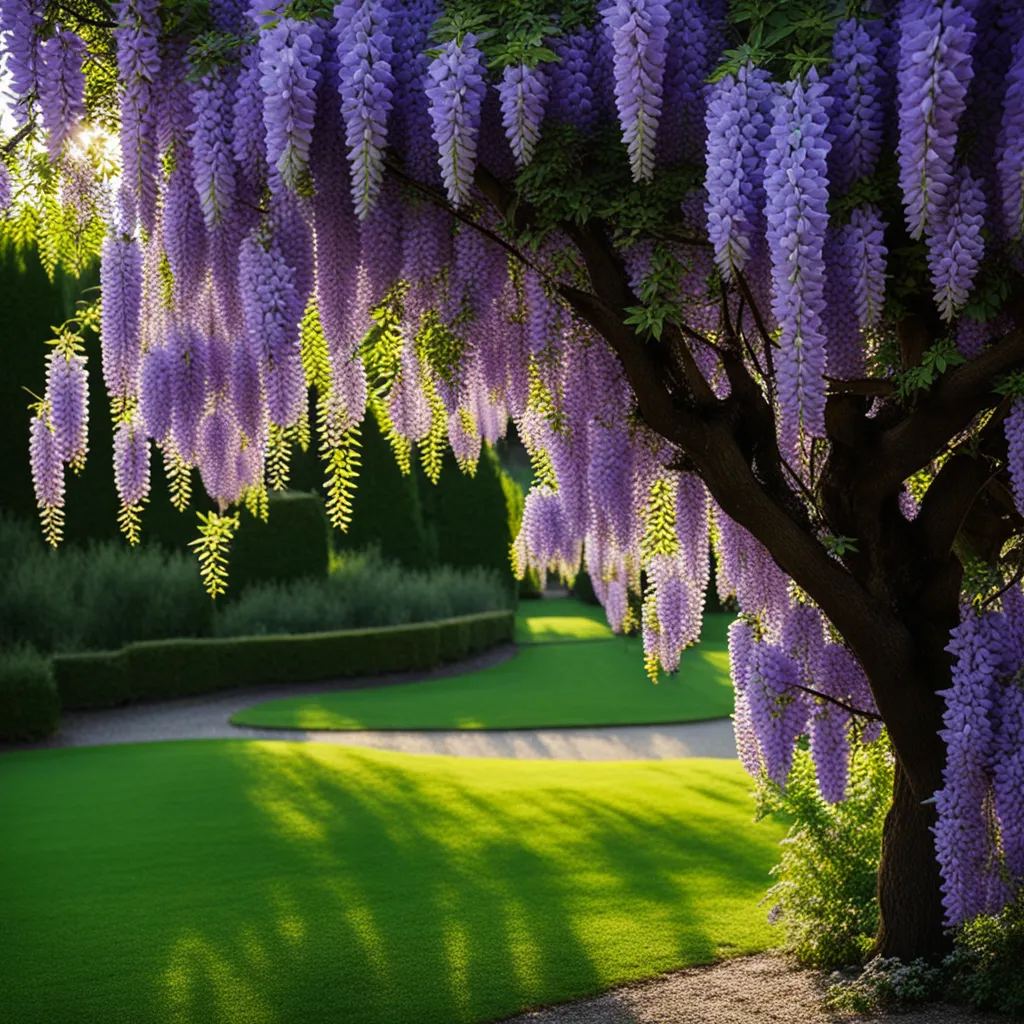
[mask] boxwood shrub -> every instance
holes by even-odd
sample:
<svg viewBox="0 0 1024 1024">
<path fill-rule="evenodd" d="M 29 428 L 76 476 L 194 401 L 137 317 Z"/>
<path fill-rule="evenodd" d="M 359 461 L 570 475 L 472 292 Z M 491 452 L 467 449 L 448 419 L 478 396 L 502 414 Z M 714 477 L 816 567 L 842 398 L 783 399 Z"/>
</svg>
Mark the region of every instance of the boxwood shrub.
<svg viewBox="0 0 1024 1024">
<path fill-rule="evenodd" d="M 317 682 L 337 678 L 408 671 L 423 671 L 513 639 L 515 613 L 505 610 L 436 621 L 388 627 L 327 633 L 148 641 L 130 645 L 117 652 L 59 656 L 54 659 L 54 674 L 65 708 L 113 706 L 131 700 L 165 699 L 234 688 L 274 684 Z"/>
<path fill-rule="evenodd" d="M 0 652 L 0 741 L 26 741 L 44 738 L 55 732 L 59 724 L 60 701 L 54 682 L 49 659 L 27 646 Z"/>
</svg>

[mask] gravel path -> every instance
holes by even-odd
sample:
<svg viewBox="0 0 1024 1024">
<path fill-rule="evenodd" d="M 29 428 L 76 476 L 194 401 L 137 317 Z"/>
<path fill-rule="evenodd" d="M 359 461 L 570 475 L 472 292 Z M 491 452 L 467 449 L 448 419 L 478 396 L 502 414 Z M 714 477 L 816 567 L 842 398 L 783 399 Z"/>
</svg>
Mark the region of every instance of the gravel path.
<svg viewBox="0 0 1024 1024">
<path fill-rule="evenodd" d="M 671 973 L 651 980 L 614 989 L 600 996 L 547 1008 L 507 1019 L 506 1024 L 832 1024 L 890 1020 L 906 1024 L 1007 1024 L 1009 1017 L 974 1013 L 959 1007 L 932 1005 L 907 1012 L 890 1013 L 868 1017 L 835 1015 L 822 1010 L 822 973 L 798 969 L 778 954 L 764 954 Z"/>
<path fill-rule="evenodd" d="M 407 673 L 310 685 L 267 687 L 92 711 L 65 712 L 62 716 L 59 734 L 35 744 L 0 745 L 0 750 L 72 747 L 188 739 L 226 738 L 313 741 L 422 754 L 529 759 L 600 760 L 660 759 L 690 757 L 736 757 L 732 723 L 727 719 L 671 725 L 508 730 L 374 731 L 314 731 L 236 726 L 229 721 L 236 712 L 266 700 L 345 689 L 388 686 L 420 680 L 436 679 L 474 671 L 505 661 L 515 653 L 515 646 L 505 645 L 475 657 L 428 673 Z"/>
</svg>

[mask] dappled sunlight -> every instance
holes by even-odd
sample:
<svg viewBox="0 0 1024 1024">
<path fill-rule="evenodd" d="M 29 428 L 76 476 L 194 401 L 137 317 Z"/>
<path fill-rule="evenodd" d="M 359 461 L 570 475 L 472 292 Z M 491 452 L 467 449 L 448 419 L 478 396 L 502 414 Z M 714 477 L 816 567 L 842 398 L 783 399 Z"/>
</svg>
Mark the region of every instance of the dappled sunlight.
<svg viewBox="0 0 1024 1024">
<path fill-rule="evenodd" d="M 782 829 L 769 823 L 749 832 L 750 810 L 738 764 L 720 761 L 605 763 L 509 762 L 402 755 L 308 743 L 228 741 L 74 752 L 80 770 L 49 775 L 50 796 L 75 820 L 75 859 L 61 876 L 38 844 L 32 864 L 0 848 L 0 868 L 13 884 L 8 914 L 18 941 L 0 941 L 20 1002 L 35 1008 L 24 1024 L 51 1024 L 70 995 L 85 985 L 108 1010 L 129 996 L 132 1024 L 255 1022 L 404 1024 L 410 1020 L 476 1023 L 729 952 L 764 949 L 772 937 L 758 904 Z M 94 834 L 92 819 L 114 820 L 138 806 L 151 809 L 118 834 L 114 849 Z M 37 917 L 43 886 L 46 904 L 65 924 L 59 933 Z M 20 818 L 38 815 L 39 799 L 20 804 Z M 54 989 L 53 957 L 69 965 Z M 0 814 L 14 814 L 0 791 Z M 24 821 L 16 821 L 18 836 L 32 834 Z"/>
<path fill-rule="evenodd" d="M 516 641 L 522 643 L 538 643 L 576 640 L 580 641 L 612 639 L 614 635 L 609 627 L 591 619 L 579 617 L 530 617 L 518 617 L 516 627 Z"/>
<path fill-rule="evenodd" d="M 258 972 L 251 972 L 251 964 L 236 964 L 200 935 L 192 933 L 179 939 L 174 943 L 163 978 L 166 1007 L 174 1024 L 187 1024 L 209 1015 L 212 1006 L 217 1020 L 228 1024 L 270 1024 L 281 1019 L 260 995 L 257 989 Z"/>
<path fill-rule="evenodd" d="M 729 655 L 727 650 L 713 650 L 697 648 L 695 651 L 703 661 L 722 673 L 725 677 L 723 681 L 723 685 L 731 685 L 728 675 L 730 666 L 729 663 Z"/>
</svg>

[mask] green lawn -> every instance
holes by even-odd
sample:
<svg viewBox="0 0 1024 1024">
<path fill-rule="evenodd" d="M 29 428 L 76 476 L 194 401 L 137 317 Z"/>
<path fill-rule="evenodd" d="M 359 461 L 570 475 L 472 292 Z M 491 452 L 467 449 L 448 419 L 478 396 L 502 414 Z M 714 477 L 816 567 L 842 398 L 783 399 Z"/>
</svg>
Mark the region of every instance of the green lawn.
<svg viewBox="0 0 1024 1024">
<path fill-rule="evenodd" d="M 530 603 L 517 619 L 517 638 L 529 636 L 538 641 L 522 647 L 511 660 L 484 670 L 442 679 L 381 688 L 343 691 L 271 700 L 240 712 L 231 719 L 237 724 L 274 728 L 333 729 L 487 729 L 586 726 L 680 722 L 729 716 L 733 709 L 733 692 L 729 677 L 726 632 L 731 615 L 707 615 L 702 644 L 683 654 L 679 671 L 653 685 L 644 672 L 641 639 L 613 637 L 601 623 L 577 609 L 594 610 L 574 602 L 540 601 Z M 602 628 L 611 639 L 593 639 L 591 633 Z M 589 642 L 556 643 L 551 640 L 575 639 Z"/>
<path fill-rule="evenodd" d="M 527 600 L 521 603 L 516 618 L 515 641 L 520 644 L 546 643 L 579 640 L 613 639 L 615 635 L 608 626 L 606 618 L 602 608 L 572 599 Z"/>
<path fill-rule="evenodd" d="M 752 825 L 751 783 L 737 762 L 722 760 L 592 763 L 434 758 L 284 742 L 190 741 L 186 742 L 11 753 L 0 756 L 0 989 L 4 1019 L 21 1024 L 378 1024 L 447 1024 L 492 1020 L 532 1005 L 569 999 L 665 970 L 765 948 L 777 938 L 758 905 L 784 829 L 771 821 Z"/>
</svg>

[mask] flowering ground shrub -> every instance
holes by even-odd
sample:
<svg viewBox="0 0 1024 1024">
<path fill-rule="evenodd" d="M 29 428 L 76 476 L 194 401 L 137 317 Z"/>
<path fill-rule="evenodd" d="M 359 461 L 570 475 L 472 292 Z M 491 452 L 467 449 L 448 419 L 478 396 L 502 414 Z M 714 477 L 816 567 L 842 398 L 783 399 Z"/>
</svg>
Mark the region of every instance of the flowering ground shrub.
<svg viewBox="0 0 1024 1024">
<path fill-rule="evenodd" d="M 997 916 L 982 915 L 964 924 L 956 934 L 954 951 L 943 965 L 948 973 L 948 991 L 950 996 L 980 1009 L 997 1011 L 1019 1017 L 1024 1014 L 1024 902 L 1024 892 L 1019 892 L 1016 901 L 1011 903 Z"/>
<path fill-rule="evenodd" d="M 786 945 L 803 965 L 832 969 L 862 963 L 878 925 L 877 874 L 881 848 L 882 827 L 889 802 L 894 762 L 885 737 L 868 744 L 854 742 L 844 801 L 830 805 L 819 793 L 812 759 L 808 750 L 798 750 L 784 791 L 769 780 L 762 780 L 759 796 L 759 815 L 777 811 L 792 818 L 791 830 L 782 842 L 782 860 L 772 871 L 777 880 L 764 899 L 770 906 L 769 919 L 783 924 Z"/>
</svg>

